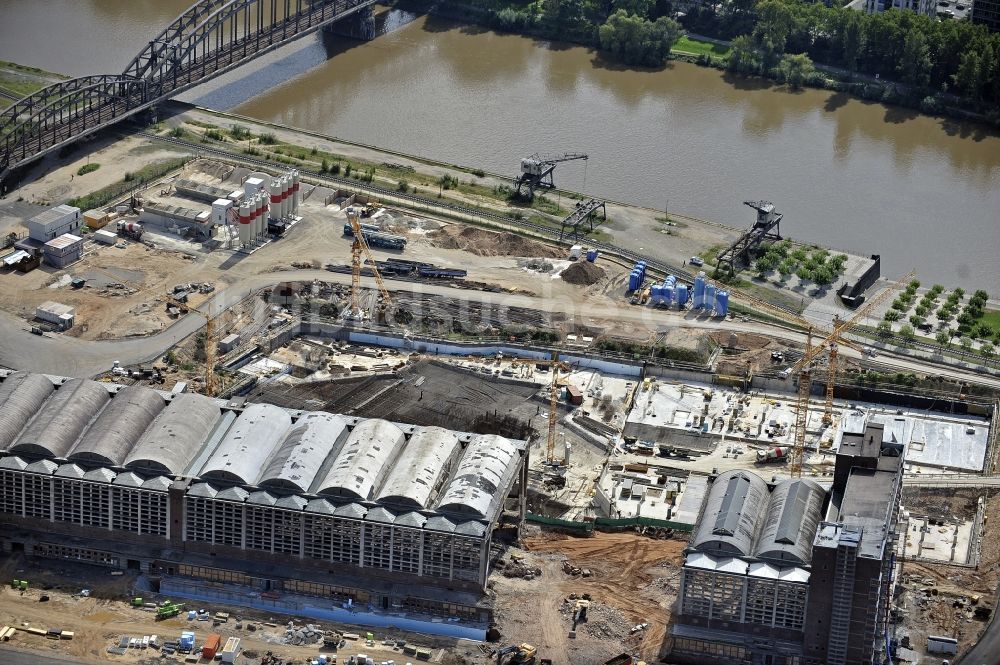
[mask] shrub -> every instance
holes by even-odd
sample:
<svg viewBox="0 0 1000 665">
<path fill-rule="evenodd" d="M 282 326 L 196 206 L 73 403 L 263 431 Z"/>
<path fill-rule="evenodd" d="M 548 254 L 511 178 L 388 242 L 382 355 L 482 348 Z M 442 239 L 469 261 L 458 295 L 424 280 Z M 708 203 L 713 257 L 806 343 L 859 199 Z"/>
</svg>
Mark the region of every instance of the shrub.
<svg viewBox="0 0 1000 665">
<path fill-rule="evenodd" d="M 406 194 L 410 189 L 409 184 L 406 180 L 398 180 L 398 190 Z"/>
<path fill-rule="evenodd" d="M 485 177 L 486 174 L 484 170 L 480 169 L 475 169 L 471 171 L 473 175 L 480 178 Z"/>
<path fill-rule="evenodd" d="M 884 320 L 890 322 L 894 322 L 900 320 L 902 315 L 899 311 L 894 309 L 891 309 L 886 312 L 884 316 Z"/>
<path fill-rule="evenodd" d="M 246 140 L 252 137 L 249 129 L 241 125 L 237 124 L 232 127 L 230 131 L 232 138 L 236 140 Z"/>
<path fill-rule="evenodd" d="M 341 171 L 341 166 L 339 162 L 335 162 L 329 169 L 329 173 L 333 175 L 338 175 Z"/>
<path fill-rule="evenodd" d="M 100 168 L 100 163 L 89 163 L 89 164 L 82 165 L 75 174 L 79 176 L 83 176 L 87 174 L 95 171 Z"/>
<path fill-rule="evenodd" d="M 262 133 L 259 137 L 259 143 L 266 145 L 273 145 L 277 143 L 277 139 L 274 133 Z"/>
<path fill-rule="evenodd" d="M 216 129 L 209 129 L 204 132 L 204 138 L 210 140 L 224 142 L 226 139 L 224 135 L 220 130 Z"/>
</svg>

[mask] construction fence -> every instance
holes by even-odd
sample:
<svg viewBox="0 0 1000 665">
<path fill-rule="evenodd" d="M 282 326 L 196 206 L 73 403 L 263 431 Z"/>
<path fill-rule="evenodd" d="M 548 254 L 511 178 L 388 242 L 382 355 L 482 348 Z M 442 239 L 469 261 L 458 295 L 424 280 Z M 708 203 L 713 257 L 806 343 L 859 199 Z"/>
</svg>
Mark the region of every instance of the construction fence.
<svg viewBox="0 0 1000 665">
<path fill-rule="evenodd" d="M 693 525 L 689 524 L 646 517 L 616 518 L 597 517 L 593 520 L 577 521 L 560 519 L 531 513 L 527 513 L 525 520 L 531 523 L 559 529 L 563 529 L 582 534 L 590 534 L 595 530 L 613 530 L 643 527 L 663 528 L 688 533 L 693 530 Z"/>
</svg>

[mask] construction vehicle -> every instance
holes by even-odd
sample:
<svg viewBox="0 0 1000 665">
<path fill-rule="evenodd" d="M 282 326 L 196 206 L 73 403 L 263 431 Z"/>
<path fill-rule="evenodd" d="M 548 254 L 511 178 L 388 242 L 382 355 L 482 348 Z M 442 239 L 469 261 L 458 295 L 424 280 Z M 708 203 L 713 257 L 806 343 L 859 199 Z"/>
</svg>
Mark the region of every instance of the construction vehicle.
<svg viewBox="0 0 1000 665">
<path fill-rule="evenodd" d="M 557 164 L 561 162 L 577 160 L 587 160 L 589 155 L 577 153 L 566 153 L 562 155 L 554 155 L 542 156 L 537 153 L 521 160 L 519 176 L 514 180 L 515 192 L 516 197 L 532 201 L 535 189 L 554 189 L 553 172 Z"/>
<path fill-rule="evenodd" d="M 143 227 L 141 223 L 119 220 L 116 226 L 118 235 L 127 238 L 138 241 L 141 240 L 143 233 Z"/>
<path fill-rule="evenodd" d="M 562 468 L 562 463 L 555 458 L 556 425 L 558 418 L 559 370 L 567 372 L 571 369 L 567 364 L 559 360 L 557 351 L 551 359 L 543 360 L 523 358 L 516 359 L 511 363 L 515 366 L 526 365 L 533 365 L 541 367 L 550 367 L 552 371 L 552 378 L 550 386 L 550 399 L 548 419 L 548 429 L 546 443 L 546 454 L 545 463 L 550 466 Z"/>
<path fill-rule="evenodd" d="M 503 665 L 505 656 L 511 655 L 506 662 L 512 664 L 523 664 L 528 665 L 534 663 L 537 655 L 537 649 L 535 646 L 525 643 L 518 645 L 512 645 L 499 650 L 497 653 L 497 665 Z"/>
<path fill-rule="evenodd" d="M 347 213 L 348 222 L 351 228 L 353 237 L 352 250 L 352 279 L 349 308 L 345 311 L 345 316 L 350 319 L 361 320 L 365 317 L 360 302 L 360 284 L 362 261 L 362 254 L 366 258 L 386 307 L 390 306 L 392 301 L 377 266 L 377 262 L 372 254 L 367 242 L 366 234 L 363 230 L 358 213 L 349 207 Z"/>
<path fill-rule="evenodd" d="M 182 612 L 186 607 L 182 604 L 176 604 L 171 601 L 165 601 L 157 608 L 155 617 L 157 621 L 175 617 Z"/>
<path fill-rule="evenodd" d="M 789 451 L 788 447 L 773 447 L 766 450 L 757 451 L 756 456 L 756 464 L 763 464 L 781 462 L 787 461 Z"/>
</svg>

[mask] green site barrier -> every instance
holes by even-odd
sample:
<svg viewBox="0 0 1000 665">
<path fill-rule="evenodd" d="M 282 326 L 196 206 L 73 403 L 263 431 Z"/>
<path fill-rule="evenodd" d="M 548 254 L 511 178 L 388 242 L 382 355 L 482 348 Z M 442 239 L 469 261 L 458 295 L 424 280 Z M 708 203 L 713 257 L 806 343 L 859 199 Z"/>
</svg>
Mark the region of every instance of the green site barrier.
<svg viewBox="0 0 1000 665">
<path fill-rule="evenodd" d="M 549 517 L 528 513 L 525 519 L 530 522 L 543 525 L 591 533 L 594 527 L 592 522 L 580 522 Z"/>
<path fill-rule="evenodd" d="M 592 521 L 571 521 L 527 513 L 526 521 L 542 525 L 568 529 L 590 533 L 597 527 L 622 528 L 633 528 L 637 526 L 660 528 L 667 528 L 682 532 L 688 533 L 693 530 L 693 525 L 677 522 L 646 517 L 618 518 L 609 518 L 599 517 Z"/>
<path fill-rule="evenodd" d="M 628 527 L 643 526 L 659 528 L 667 528 L 683 532 L 691 532 L 694 525 L 646 517 L 620 518 L 606 518 L 600 517 L 595 519 L 596 526 L 620 527 Z"/>
</svg>

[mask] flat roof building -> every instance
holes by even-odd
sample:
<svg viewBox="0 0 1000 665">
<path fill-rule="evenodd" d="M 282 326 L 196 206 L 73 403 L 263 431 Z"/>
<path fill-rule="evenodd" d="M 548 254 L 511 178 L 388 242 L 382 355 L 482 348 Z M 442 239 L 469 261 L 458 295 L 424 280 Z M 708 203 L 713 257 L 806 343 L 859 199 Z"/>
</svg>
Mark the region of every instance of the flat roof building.
<svg viewBox="0 0 1000 665">
<path fill-rule="evenodd" d="M 40 242 L 45 243 L 61 235 L 76 232 L 83 223 L 81 212 L 79 208 L 63 204 L 51 207 L 28 220 L 26 224 L 28 228 L 30 238 Z"/>
</svg>

